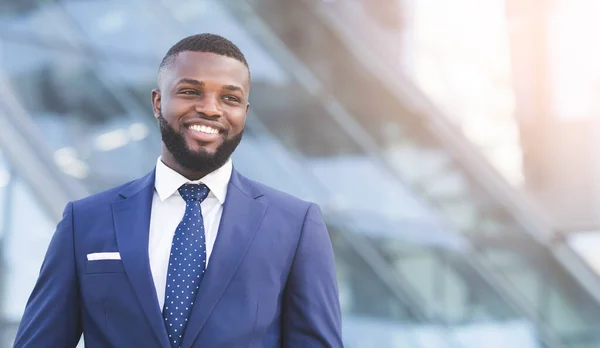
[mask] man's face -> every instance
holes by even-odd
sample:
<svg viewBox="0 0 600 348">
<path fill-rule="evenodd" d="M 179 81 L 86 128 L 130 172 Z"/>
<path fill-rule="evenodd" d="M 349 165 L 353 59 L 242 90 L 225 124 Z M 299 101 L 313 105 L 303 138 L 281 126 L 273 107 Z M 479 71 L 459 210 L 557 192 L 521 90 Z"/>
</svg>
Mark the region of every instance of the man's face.
<svg viewBox="0 0 600 348">
<path fill-rule="evenodd" d="M 162 72 L 159 89 L 153 91 L 153 107 L 159 121 L 164 147 L 170 156 L 184 169 L 192 171 L 212 171 L 224 164 L 241 141 L 248 109 L 249 77 L 247 67 L 236 59 L 211 53 L 186 51 L 178 54 L 171 66 Z"/>
</svg>

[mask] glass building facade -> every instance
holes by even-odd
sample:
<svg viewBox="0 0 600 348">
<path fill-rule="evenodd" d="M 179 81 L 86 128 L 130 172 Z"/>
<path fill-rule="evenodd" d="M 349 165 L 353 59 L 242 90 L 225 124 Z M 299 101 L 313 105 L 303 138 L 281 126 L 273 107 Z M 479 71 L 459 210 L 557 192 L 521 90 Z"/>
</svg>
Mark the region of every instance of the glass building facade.
<svg viewBox="0 0 600 348">
<path fill-rule="evenodd" d="M 5 127 L 0 127 L 0 347 L 10 346 L 51 236 L 65 203 L 139 177 L 152 170 L 159 154 L 160 136 L 151 108 L 150 91 L 154 88 L 158 63 L 170 46 L 185 36 L 201 32 L 219 33 L 236 43 L 245 54 L 252 71 L 251 107 L 244 139 L 234 155 L 234 166 L 247 176 L 321 206 L 335 250 L 344 323 L 344 342 L 349 348 L 560 347 L 586 348 L 600 346 L 600 304 L 592 286 L 564 262 L 568 258 L 536 240 L 535 232 L 543 228 L 506 193 L 511 188 L 479 157 L 474 158 L 474 145 L 446 134 L 442 125 L 427 122 L 431 109 L 411 106 L 361 60 L 327 19 L 333 9 L 318 1 L 279 2 L 274 0 L 181 1 L 151 0 L 80 0 L 32 1 L 12 0 L 0 3 L 0 115 Z"/>
</svg>

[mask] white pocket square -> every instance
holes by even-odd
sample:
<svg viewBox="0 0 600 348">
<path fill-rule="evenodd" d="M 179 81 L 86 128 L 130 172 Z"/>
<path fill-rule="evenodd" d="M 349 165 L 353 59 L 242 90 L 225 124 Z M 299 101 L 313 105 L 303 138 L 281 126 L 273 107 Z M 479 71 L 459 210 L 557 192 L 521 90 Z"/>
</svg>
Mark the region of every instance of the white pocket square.
<svg viewBox="0 0 600 348">
<path fill-rule="evenodd" d="M 87 259 L 88 261 L 97 260 L 119 260 L 121 259 L 120 254 L 119 252 L 100 252 L 96 253 L 93 253 L 87 254 Z"/>
</svg>

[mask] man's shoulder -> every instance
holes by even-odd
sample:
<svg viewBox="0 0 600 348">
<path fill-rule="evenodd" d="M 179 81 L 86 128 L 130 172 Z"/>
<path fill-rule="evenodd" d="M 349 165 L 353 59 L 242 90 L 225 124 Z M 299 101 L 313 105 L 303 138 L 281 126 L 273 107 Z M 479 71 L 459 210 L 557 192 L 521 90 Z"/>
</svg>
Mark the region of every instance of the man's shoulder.
<svg viewBox="0 0 600 348">
<path fill-rule="evenodd" d="M 73 204 L 81 208 L 84 207 L 91 207 L 104 205 L 113 203 L 120 197 L 123 192 L 127 192 L 133 186 L 139 184 L 140 180 L 144 180 L 145 176 L 108 189 L 88 196 L 79 200 L 73 201 Z"/>
<path fill-rule="evenodd" d="M 305 212 L 309 207 L 315 203 L 295 196 L 280 190 L 243 176 L 241 176 L 246 183 L 253 186 L 257 191 L 261 193 L 262 197 L 267 200 L 270 204 L 283 209 L 296 211 L 300 210 Z"/>
</svg>

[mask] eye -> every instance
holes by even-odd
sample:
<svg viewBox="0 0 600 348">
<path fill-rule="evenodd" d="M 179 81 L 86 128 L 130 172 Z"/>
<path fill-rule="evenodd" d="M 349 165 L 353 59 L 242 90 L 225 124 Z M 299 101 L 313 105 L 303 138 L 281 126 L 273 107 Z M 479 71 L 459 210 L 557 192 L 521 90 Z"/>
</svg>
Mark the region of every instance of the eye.
<svg viewBox="0 0 600 348">
<path fill-rule="evenodd" d="M 195 90 L 189 90 L 185 89 L 187 90 L 183 90 L 179 92 L 180 94 L 189 95 L 198 95 L 199 93 Z"/>
<path fill-rule="evenodd" d="M 235 102 L 239 103 L 240 101 L 241 100 L 237 97 L 232 95 L 227 95 L 223 97 L 224 100 L 229 101 Z"/>
</svg>

